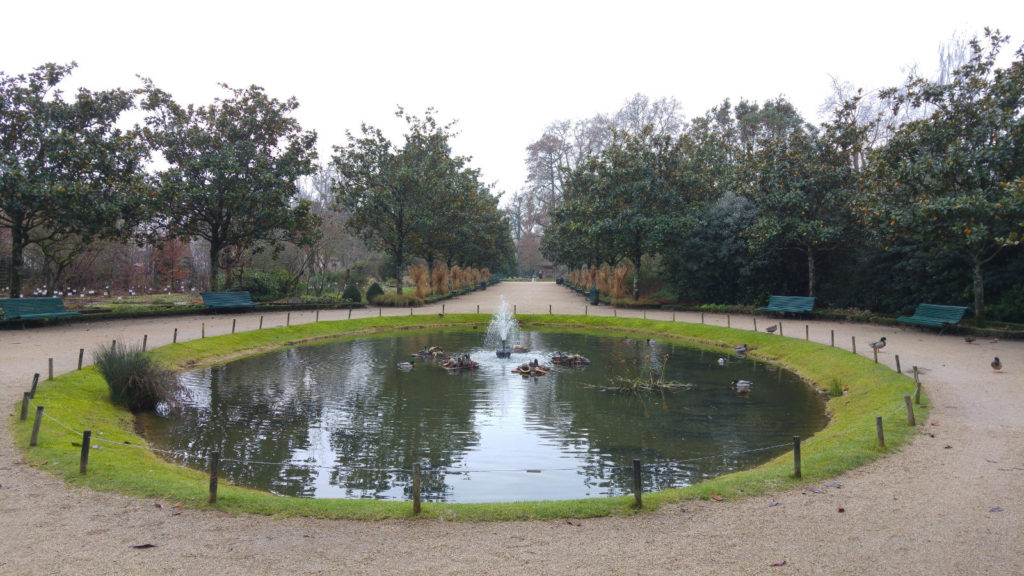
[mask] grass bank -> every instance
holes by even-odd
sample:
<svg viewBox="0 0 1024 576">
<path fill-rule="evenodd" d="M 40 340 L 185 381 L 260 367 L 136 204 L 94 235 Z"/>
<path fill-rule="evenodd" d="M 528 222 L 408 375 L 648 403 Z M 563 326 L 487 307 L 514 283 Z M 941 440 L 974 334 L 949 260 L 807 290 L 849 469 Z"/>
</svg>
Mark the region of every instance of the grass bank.
<svg viewBox="0 0 1024 576">
<path fill-rule="evenodd" d="M 645 509 L 654 509 L 666 503 L 715 495 L 727 498 L 767 493 L 806 483 L 818 482 L 877 459 L 910 440 L 916 431 L 907 425 L 902 396 L 913 391 L 912 379 L 845 350 L 791 338 L 711 326 L 636 319 L 575 316 L 526 315 L 517 317 L 525 328 L 567 328 L 605 333 L 632 333 L 727 351 L 746 342 L 751 355 L 794 371 L 810 383 L 825 386 L 837 378 L 848 393 L 829 401 L 830 424 L 802 445 L 803 479 L 794 478 L 791 452 L 755 469 L 729 474 L 698 485 L 643 495 Z M 308 499 L 277 496 L 221 482 L 216 505 L 208 504 L 208 475 L 163 460 L 146 447 L 146 441 L 135 433 L 133 415 L 111 404 L 106 384 L 93 368 L 85 368 L 40 384 L 34 403 L 45 406 L 45 413 L 68 428 L 45 418 L 37 447 L 28 447 L 33 420 L 11 420 L 16 444 L 28 463 L 58 475 L 70 483 L 104 491 L 114 491 L 196 508 L 210 508 L 228 512 L 329 518 L 370 519 L 413 517 L 411 503 L 369 500 Z M 378 332 L 452 326 L 487 325 L 490 315 L 450 314 L 442 318 L 421 316 L 372 318 L 324 322 L 226 335 L 165 346 L 151 352 L 161 364 L 180 370 L 303 343 L 360 337 Z M 541 519 L 631 514 L 633 498 L 629 496 L 578 500 L 477 504 L 424 503 L 420 517 L 471 520 Z M 87 475 L 78 473 L 82 430 L 91 430 L 93 439 Z M 884 416 L 887 449 L 876 447 L 875 416 Z M 918 423 L 926 421 L 927 408 L 918 407 Z"/>
</svg>

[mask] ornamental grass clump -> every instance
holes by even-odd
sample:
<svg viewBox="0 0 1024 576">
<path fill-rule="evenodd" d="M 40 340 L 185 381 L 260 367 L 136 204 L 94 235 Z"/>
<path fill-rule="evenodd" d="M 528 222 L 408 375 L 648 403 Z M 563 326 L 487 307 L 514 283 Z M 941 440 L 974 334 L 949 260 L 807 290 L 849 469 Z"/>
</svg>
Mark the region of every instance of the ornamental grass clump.
<svg viewBox="0 0 1024 576">
<path fill-rule="evenodd" d="M 113 343 L 94 353 L 94 363 L 108 385 L 111 401 L 124 406 L 133 412 L 155 410 L 160 403 L 172 403 L 180 392 L 180 385 L 172 372 L 160 367 L 138 346 L 121 346 Z"/>
</svg>

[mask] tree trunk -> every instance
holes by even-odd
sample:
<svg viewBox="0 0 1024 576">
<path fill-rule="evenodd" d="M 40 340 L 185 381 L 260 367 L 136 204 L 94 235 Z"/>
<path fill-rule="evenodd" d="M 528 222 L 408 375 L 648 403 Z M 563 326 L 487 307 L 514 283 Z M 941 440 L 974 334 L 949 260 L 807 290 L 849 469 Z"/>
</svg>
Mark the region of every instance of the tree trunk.
<svg viewBox="0 0 1024 576">
<path fill-rule="evenodd" d="M 399 240 L 395 253 L 395 266 L 396 288 L 396 294 L 401 295 L 403 291 L 403 277 L 404 244 L 404 240 Z"/>
<path fill-rule="evenodd" d="M 217 274 L 219 267 L 219 256 L 222 248 L 217 244 L 211 242 L 210 245 L 209 257 L 210 261 L 209 282 L 209 291 L 217 291 Z"/>
<path fill-rule="evenodd" d="M 816 289 L 815 280 L 816 276 L 814 250 L 808 248 L 807 253 L 808 279 L 808 297 L 815 297 L 815 287 Z"/>
<path fill-rule="evenodd" d="M 23 251 L 27 244 L 27 237 L 20 226 L 16 225 L 11 227 L 11 267 L 9 277 L 9 293 L 10 297 L 15 298 L 19 297 L 21 293 L 22 278 L 21 273 L 24 266 L 24 260 Z"/>
<path fill-rule="evenodd" d="M 976 254 L 973 259 L 973 283 L 975 319 L 979 327 L 984 327 L 986 322 L 984 306 L 984 291 L 983 262 Z"/>
<path fill-rule="evenodd" d="M 639 288 L 640 266 L 642 255 L 638 250 L 633 256 L 635 267 L 633 278 L 633 289 L 632 294 L 634 301 L 639 300 Z"/>
</svg>

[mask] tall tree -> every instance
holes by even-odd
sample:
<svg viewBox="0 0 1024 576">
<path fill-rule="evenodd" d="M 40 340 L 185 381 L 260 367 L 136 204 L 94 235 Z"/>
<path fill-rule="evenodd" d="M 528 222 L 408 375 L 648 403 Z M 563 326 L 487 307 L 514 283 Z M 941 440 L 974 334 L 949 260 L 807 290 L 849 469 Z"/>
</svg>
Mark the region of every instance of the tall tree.
<svg viewBox="0 0 1024 576">
<path fill-rule="evenodd" d="M 894 116 L 904 108 L 925 108 L 931 111 L 926 117 L 907 122 L 872 156 L 871 173 L 861 207 L 862 214 L 888 242 L 902 237 L 948 254 L 960 255 L 971 263 L 975 315 L 984 322 L 984 268 L 1009 244 L 1014 242 L 1024 216 L 1024 202 L 1017 183 L 1024 173 L 1024 46 L 1018 49 L 1008 68 L 996 67 L 1000 49 L 1009 38 L 986 29 L 987 50 L 977 38 L 970 42 L 971 56 L 950 74 L 948 82 L 931 81 L 912 75 L 903 86 L 884 91 L 882 95 L 890 99 Z"/>
<path fill-rule="evenodd" d="M 136 131 L 120 129 L 117 125 L 122 113 L 134 107 L 134 95 L 121 89 L 96 92 L 80 88 L 73 100 L 67 101 L 56 86 L 75 69 L 75 64 L 59 65 L 50 63 L 39 67 L 27 75 L 9 76 L 0 71 L 0 227 L 9 229 L 11 236 L 11 264 L 8 287 L 11 296 L 21 295 L 25 249 L 33 244 L 74 239 L 81 245 L 96 237 L 128 238 L 138 221 L 142 219 L 146 184 L 142 166 L 148 155 L 148 150 Z"/>
<path fill-rule="evenodd" d="M 298 200 L 298 179 L 314 172 L 316 133 L 304 130 L 292 115 L 299 105 L 295 98 L 280 101 L 267 95 L 262 88 L 230 89 L 230 97 L 217 99 L 208 106 L 180 106 L 166 93 L 145 79 L 143 108 L 149 112 L 146 134 L 153 147 L 161 151 L 169 167 L 159 173 L 160 224 L 172 235 L 185 239 L 201 238 L 209 244 L 211 290 L 216 290 L 222 252 L 226 249 L 258 249 L 265 245 L 276 246 L 281 239 L 300 239 L 317 229 L 309 201 Z"/>
<path fill-rule="evenodd" d="M 430 208 L 436 200 L 442 200 L 456 194 L 459 174 L 467 159 L 452 156 L 449 143 L 452 124 L 442 125 L 434 118 L 434 109 L 428 109 L 423 119 L 407 114 L 400 107 L 395 114 L 407 122 L 409 129 L 402 147 L 395 147 L 378 128 L 363 124 L 361 137 L 357 138 L 350 133 L 346 147 L 335 146 L 332 166 L 340 176 L 334 187 L 339 203 L 352 213 L 347 226 L 372 246 L 390 256 L 397 285 L 397 293 L 402 294 L 404 271 L 413 251 L 420 251 L 430 243 L 426 235 L 432 215 Z"/>
</svg>

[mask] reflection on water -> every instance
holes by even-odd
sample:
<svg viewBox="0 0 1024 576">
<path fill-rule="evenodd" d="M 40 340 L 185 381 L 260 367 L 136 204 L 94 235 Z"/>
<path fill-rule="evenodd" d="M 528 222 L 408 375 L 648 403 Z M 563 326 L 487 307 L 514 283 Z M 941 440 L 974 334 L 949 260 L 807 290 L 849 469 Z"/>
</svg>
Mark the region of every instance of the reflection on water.
<svg viewBox="0 0 1024 576">
<path fill-rule="evenodd" d="M 315 497 L 411 499 L 412 466 L 419 462 L 424 472 L 421 488 L 424 501 L 474 502 L 582 498 L 629 493 L 632 485 L 631 461 L 637 457 L 644 465 L 645 491 L 681 486 L 758 464 L 786 451 L 786 447 L 727 456 L 732 453 L 789 443 L 795 434 L 806 438 L 825 425 L 824 402 L 794 375 L 747 359 L 730 358 L 720 367 L 719 355 L 661 342 L 554 332 L 523 332 L 520 339 L 534 351 L 499 360 L 493 350 L 483 349 L 481 331 L 431 331 L 291 348 L 180 375 L 191 394 L 189 401 L 166 416 L 140 416 L 140 427 L 155 447 L 187 453 L 185 464 L 203 469 L 211 452 L 220 450 L 223 474 L 233 482 L 282 494 Z M 667 379 L 695 384 L 691 389 L 639 398 L 602 390 L 612 375 L 621 374 L 647 355 L 660 359 L 667 353 Z M 414 352 L 438 344 L 450 353 L 468 353 L 481 364 L 478 371 L 450 374 L 433 362 L 417 361 L 414 369 L 405 373 L 396 367 Z M 536 358 L 542 365 L 556 352 L 580 353 L 593 361 L 587 368 L 556 368 L 547 376 L 533 380 L 510 372 L 517 364 Z M 733 378 L 754 381 L 750 396 L 738 396 L 728 385 Z"/>
</svg>

